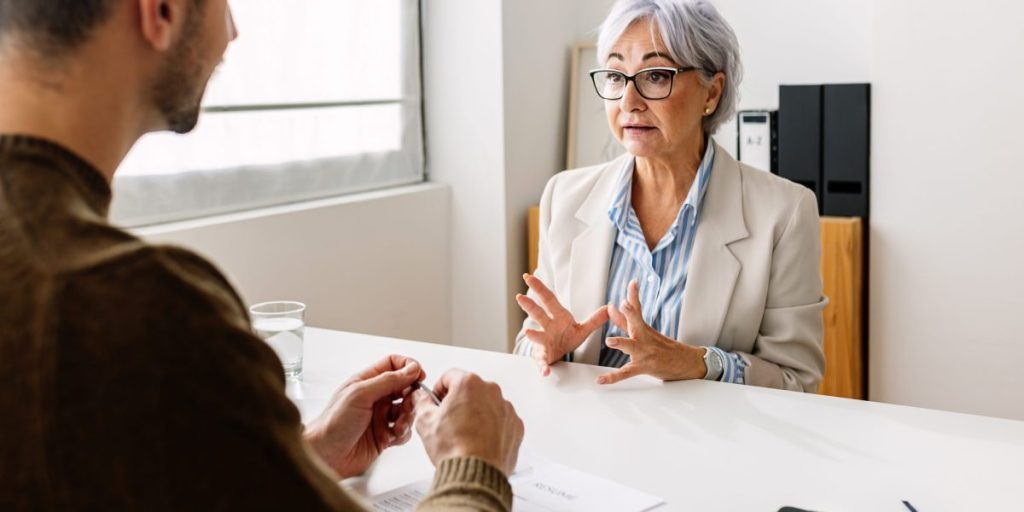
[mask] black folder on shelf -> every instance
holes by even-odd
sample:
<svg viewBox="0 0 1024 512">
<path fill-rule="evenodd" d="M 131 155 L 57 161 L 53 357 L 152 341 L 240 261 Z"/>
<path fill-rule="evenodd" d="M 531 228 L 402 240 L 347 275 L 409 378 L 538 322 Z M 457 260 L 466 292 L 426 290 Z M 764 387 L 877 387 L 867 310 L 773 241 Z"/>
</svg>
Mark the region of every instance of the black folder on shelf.
<svg viewBox="0 0 1024 512">
<path fill-rule="evenodd" d="M 819 85 L 782 85 L 779 90 L 778 135 L 778 174 L 813 191 L 818 199 L 819 209 L 822 203 L 822 103 L 823 87 Z"/>
<path fill-rule="evenodd" d="M 870 84 L 830 84 L 823 87 L 823 129 L 822 164 L 824 201 L 821 209 L 825 215 L 869 218 L 870 136 Z"/>
</svg>

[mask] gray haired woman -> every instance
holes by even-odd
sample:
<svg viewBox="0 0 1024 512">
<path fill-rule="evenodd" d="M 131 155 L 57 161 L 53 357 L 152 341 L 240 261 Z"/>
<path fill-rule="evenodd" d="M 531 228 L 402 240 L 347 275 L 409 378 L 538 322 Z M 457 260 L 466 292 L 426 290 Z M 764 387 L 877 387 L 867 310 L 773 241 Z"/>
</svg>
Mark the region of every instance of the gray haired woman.
<svg viewBox="0 0 1024 512">
<path fill-rule="evenodd" d="M 663 380 L 704 379 L 804 391 L 816 391 L 824 369 L 822 310 L 825 306 L 819 268 L 820 241 L 816 200 L 810 190 L 738 162 L 710 139 L 713 132 L 734 115 L 742 72 L 736 34 L 707 0 L 622 0 L 616 3 L 602 26 L 598 46 L 599 68 L 591 72 L 596 94 L 604 99 L 609 128 L 628 153 L 607 164 L 560 173 L 550 180 L 542 196 L 539 264 L 534 274 L 524 276 L 530 292 L 516 298 L 528 317 L 517 339 L 515 352 L 534 358 L 545 376 L 558 361 L 573 361 L 613 368 L 597 380 L 606 385 L 643 373 Z"/>
</svg>

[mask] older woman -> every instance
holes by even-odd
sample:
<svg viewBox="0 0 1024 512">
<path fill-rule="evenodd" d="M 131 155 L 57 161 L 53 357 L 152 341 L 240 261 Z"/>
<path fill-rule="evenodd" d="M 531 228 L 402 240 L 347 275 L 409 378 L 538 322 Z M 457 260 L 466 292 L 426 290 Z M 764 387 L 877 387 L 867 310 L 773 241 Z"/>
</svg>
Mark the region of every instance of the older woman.
<svg viewBox="0 0 1024 512">
<path fill-rule="evenodd" d="M 539 265 L 534 275 L 524 275 L 530 293 L 516 297 L 528 317 L 517 340 L 515 352 L 535 358 L 546 376 L 551 364 L 565 360 L 614 368 L 597 379 L 605 385 L 644 373 L 663 380 L 705 379 L 814 392 L 824 370 L 822 310 L 825 304 L 819 270 L 819 230 L 816 200 L 810 190 L 738 162 L 710 139 L 717 128 L 734 115 L 741 72 L 736 36 L 717 10 L 706 0 L 621 0 L 613 7 L 601 30 L 597 49 L 601 68 L 591 73 L 597 94 L 604 99 L 609 126 L 628 154 L 604 165 L 563 172 L 550 179 L 542 197 Z"/>
</svg>

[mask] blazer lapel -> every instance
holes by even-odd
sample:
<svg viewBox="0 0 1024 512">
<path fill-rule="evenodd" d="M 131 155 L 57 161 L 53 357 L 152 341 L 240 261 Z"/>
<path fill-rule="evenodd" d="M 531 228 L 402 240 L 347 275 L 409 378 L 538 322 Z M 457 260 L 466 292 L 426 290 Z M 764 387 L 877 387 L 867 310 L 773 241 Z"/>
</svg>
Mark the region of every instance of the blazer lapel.
<svg viewBox="0 0 1024 512">
<path fill-rule="evenodd" d="M 607 293 L 608 275 L 616 231 L 608 216 L 608 211 L 616 183 L 621 171 L 632 156 L 627 154 L 612 161 L 602 170 L 594 186 L 576 213 L 576 218 L 583 226 L 582 232 L 572 241 L 569 275 L 570 290 L 568 307 L 578 321 L 583 321 L 604 303 Z M 603 345 L 602 330 L 598 328 L 574 352 L 573 361 L 596 365 Z"/>
<path fill-rule="evenodd" d="M 679 327 L 680 341 L 695 345 L 709 346 L 716 344 L 720 336 L 736 282 L 742 266 L 729 247 L 731 243 L 747 238 L 749 234 L 743 216 L 742 181 L 738 162 L 721 147 L 716 145 L 715 160 L 702 209 L 688 271 L 686 288 L 684 292 Z"/>
</svg>

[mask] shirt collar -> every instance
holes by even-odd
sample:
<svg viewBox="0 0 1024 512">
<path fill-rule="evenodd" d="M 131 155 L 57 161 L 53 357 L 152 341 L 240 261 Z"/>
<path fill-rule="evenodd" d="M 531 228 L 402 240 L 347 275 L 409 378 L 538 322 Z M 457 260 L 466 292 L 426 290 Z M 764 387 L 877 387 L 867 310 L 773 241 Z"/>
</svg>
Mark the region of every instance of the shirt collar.
<svg viewBox="0 0 1024 512">
<path fill-rule="evenodd" d="M 13 154 L 23 157 L 32 158 L 34 162 L 40 162 L 58 171 L 75 186 L 90 208 L 98 215 L 107 217 L 112 198 L 110 185 L 98 169 L 70 150 L 55 142 L 35 136 L 15 134 L 0 134 L 0 155 Z"/>
<path fill-rule="evenodd" d="M 631 209 L 631 188 L 633 173 L 635 169 L 635 158 L 627 161 L 620 174 L 608 213 L 609 219 L 620 231 L 624 229 L 628 220 Z M 700 212 L 713 166 L 715 155 L 715 144 L 709 140 L 702 160 L 698 168 L 697 175 L 676 220 L 677 225 L 680 221 L 688 204 L 694 212 Z"/>
</svg>

